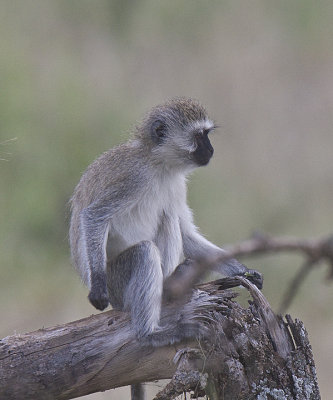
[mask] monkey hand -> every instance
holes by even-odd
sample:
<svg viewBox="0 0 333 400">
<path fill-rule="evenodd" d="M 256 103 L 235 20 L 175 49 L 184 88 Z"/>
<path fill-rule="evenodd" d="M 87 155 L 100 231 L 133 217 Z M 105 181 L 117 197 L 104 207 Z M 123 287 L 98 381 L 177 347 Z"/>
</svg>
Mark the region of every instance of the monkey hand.
<svg viewBox="0 0 333 400">
<path fill-rule="evenodd" d="M 258 289 L 262 289 L 263 285 L 263 275 L 259 272 L 255 270 L 251 269 L 247 270 L 242 276 L 243 276 L 258 287 Z"/>
<path fill-rule="evenodd" d="M 99 310 L 104 310 L 109 304 L 109 297 L 107 288 L 106 283 L 101 281 L 102 282 L 96 282 L 92 284 L 90 292 L 88 296 L 88 298 L 92 305 Z"/>
</svg>

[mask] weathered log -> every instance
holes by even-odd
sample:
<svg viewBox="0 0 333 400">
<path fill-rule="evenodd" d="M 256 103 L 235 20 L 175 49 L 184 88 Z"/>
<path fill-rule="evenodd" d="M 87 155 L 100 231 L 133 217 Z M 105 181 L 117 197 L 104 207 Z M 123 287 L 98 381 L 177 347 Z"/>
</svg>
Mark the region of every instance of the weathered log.
<svg viewBox="0 0 333 400">
<path fill-rule="evenodd" d="M 141 382 L 172 378 L 171 382 L 157 395 L 156 399 L 171 399 L 185 391 L 194 391 L 196 395 L 207 394 L 213 399 L 320 399 L 313 356 L 304 326 L 300 321 L 294 322 L 288 315 L 286 323 L 274 314 L 260 291 L 244 278 L 229 278 L 198 286 L 193 292 L 191 299 L 179 309 L 179 305 L 171 304 L 164 307 L 162 325 L 175 318 L 185 325 L 199 322 L 204 329 L 204 337 L 160 348 L 145 346 L 136 341 L 131 332 L 128 316 L 124 313 L 109 311 L 60 326 L 43 329 L 27 334 L 9 336 L 0 341 L 0 399 L 12 400 L 29 399 L 69 399 L 100 391 Z M 253 301 L 249 308 L 242 308 L 234 299 L 236 295 L 229 288 L 241 284 L 251 292 Z"/>
<path fill-rule="evenodd" d="M 277 238 L 262 234 L 257 234 L 252 238 L 235 245 L 229 246 L 223 254 L 212 257 L 204 256 L 192 263 L 191 268 L 181 275 L 175 274 L 170 277 L 166 283 L 166 288 L 170 296 L 174 298 L 182 297 L 184 292 L 190 291 L 194 286 L 198 282 L 205 276 L 208 270 L 213 270 L 215 266 L 221 264 L 231 258 L 237 258 L 243 255 L 247 256 L 268 253 L 287 252 L 285 251 L 297 252 L 305 256 L 305 262 L 289 286 L 286 293 L 283 297 L 279 312 L 284 314 L 298 290 L 300 285 L 305 279 L 308 274 L 319 262 L 326 261 L 329 266 L 329 270 L 328 279 L 333 279 L 333 235 L 323 237 L 319 239 L 304 239 L 289 237 L 285 237 Z"/>
</svg>

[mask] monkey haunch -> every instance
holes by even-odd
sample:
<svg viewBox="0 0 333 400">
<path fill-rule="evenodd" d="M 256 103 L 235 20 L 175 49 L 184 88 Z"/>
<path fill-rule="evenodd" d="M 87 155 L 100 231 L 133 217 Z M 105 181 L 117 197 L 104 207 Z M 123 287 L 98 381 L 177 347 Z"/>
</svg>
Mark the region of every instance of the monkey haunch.
<svg viewBox="0 0 333 400">
<path fill-rule="evenodd" d="M 87 168 L 75 190 L 72 200 L 72 213 L 70 231 L 70 239 L 72 258 L 83 280 L 90 287 L 89 300 L 98 310 L 103 310 L 110 304 L 116 309 L 130 311 L 134 330 L 138 338 L 151 338 L 154 344 L 166 344 L 192 334 L 189 327 L 174 329 L 175 335 L 166 334 L 167 330 L 159 328 L 163 281 L 174 272 L 177 266 L 186 259 L 194 260 L 205 256 L 222 254 L 224 251 L 201 236 L 194 224 L 191 211 L 186 203 L 186 176 L 196 167 L 206 165 L 214 153 L 208 135 L 215 127 L 203 107 L 192 99 L 179 98 L 152 109 L 135 132 L 131 140 L 104 153 Z M 234 258 L 224 264 L 215 266 L 217 270 L 229 276 L 246 274 L 249 270 Z M 259 287 L 263 281 L 260 274 L 252 270 Z"/>
</svg>

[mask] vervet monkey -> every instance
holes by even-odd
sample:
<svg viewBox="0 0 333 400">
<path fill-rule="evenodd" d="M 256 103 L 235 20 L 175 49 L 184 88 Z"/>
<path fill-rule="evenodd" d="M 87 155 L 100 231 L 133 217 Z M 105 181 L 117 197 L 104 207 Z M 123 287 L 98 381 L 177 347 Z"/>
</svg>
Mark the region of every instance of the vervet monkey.
<svg viewBox="0 0 333 400">
<path fill-rule="evenodd" d="M 222 255 L 224 251 L 204 238 L 193 223 L 192 213 L 186 202 L 186 176 L 197 167 L 207 165 L 214 152 L 208 136 L 215 126 L 204 108 L 195 100 L 188 98 L 177 98 L 152 109 L 136 129 L 131 139 L 126 143 L 106 151 L 87 168 L 75 190 L 71 202 L 70 242 L 72 257 L 79 273 L 90 290 L 89 299 L 93 306 L 103 311 L 110 303 L 114 309 L 130 311 L 134 331 L 138 339 L 152 338 L 154 344 L 162 345 L 174 342 L 192 334 L 186 327 L 173 328 L 166 336 L 159 324 L 164 279 L 171 275 L 183 260 L 195 260 L 204 256 Z M 246 267 L 233 258 L 223 264 L 215 266 L 217 270 L 229 276 L 252 274 L 258 287 L 262 285 L 261 274 Z"/>
</svg>

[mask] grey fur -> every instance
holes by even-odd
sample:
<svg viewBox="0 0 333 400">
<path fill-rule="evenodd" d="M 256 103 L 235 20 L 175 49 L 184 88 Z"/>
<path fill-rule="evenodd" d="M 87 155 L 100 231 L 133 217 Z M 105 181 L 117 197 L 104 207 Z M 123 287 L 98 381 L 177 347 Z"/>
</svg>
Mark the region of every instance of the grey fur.
<svg viewBox="0 0 333 400">
<path fill-rule="evenodd" d="M 131 311 L 133 329 L 139 339 L 150 339 L 155 346 L 178 341 L 196 331 L 193 326 L 183 326 L 180 321 L 171 329 L 159 326 L 163 281 L 174 272 L 177 266 L 186 258 L 193 260 L 204 255 L 219 255 L 224 251 L 201 236 L 193 222 L 192 214 L 186 202 L 186 175 L 198 166 L 207 164 L 213 153 L 207 134 L 215 127 L 205 110 L 198 102 L 191 99 L 178 98 L 152 109 L 135 132 L 131 140 L 104 153 L 87 168 L 75 190 L 72 199 L 72 214 L 70 230 L 70 242 L 73 261 L 83 280 L 90 289 L 89 298 L 94 307 L 102 310 L 110 303 L 115 308 Z M 215 267 L 227 275 L 245 274 L 249 270 L 236 260 L 231 260 L 225 264 Z"/>
</svg>

